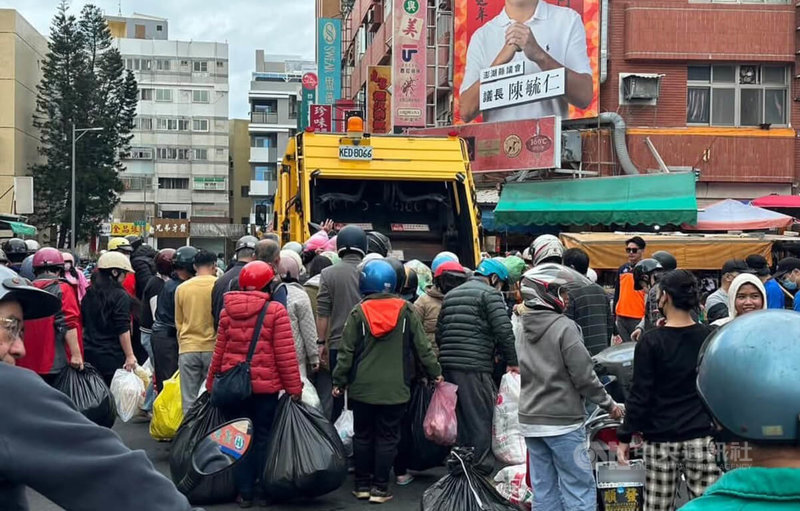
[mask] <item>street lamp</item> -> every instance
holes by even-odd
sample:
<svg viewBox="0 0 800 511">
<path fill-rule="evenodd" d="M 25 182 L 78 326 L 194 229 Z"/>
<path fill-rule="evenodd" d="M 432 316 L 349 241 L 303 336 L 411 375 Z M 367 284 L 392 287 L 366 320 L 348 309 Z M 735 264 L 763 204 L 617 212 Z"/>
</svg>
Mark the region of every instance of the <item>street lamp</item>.
<svg viewBox="0 0 800 511">
<path fill-rule="evenodd" d="M 88 128 L 77 128 L 73 122 L 72 127 L 72 144 L 71 187 L 71 221 L 70 244 L 70 249 L 75 251 L 76 237 L 76 142 L 84 135 L 88 132 L 102 131 L 104 128 L 100 127 Z"/>
</svg>

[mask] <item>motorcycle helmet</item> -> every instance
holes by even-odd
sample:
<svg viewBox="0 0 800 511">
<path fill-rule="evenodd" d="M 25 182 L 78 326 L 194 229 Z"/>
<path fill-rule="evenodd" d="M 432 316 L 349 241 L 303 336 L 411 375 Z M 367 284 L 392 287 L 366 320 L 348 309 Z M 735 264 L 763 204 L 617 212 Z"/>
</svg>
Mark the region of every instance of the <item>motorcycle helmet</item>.
<svg viewBox="0 0 800 511">
<path fill-rule="evenodd" d="M 363 257 L 367 254 L 367 238 L 365 232 L 361 227 L 354 225 L 347 225 L 339 232 L 336 238 L 336 243 L 337 253 L 341 256 L 346 252 L 350 251 L 358 253 Z"/>
<path fill-rule="evenodd" d="M 405 267 L 401 261 L 394 257 L 387 257 L 382 259 L 391 265 L 396 275 L 396 286 L 393 291 L 393 292 L 397 294 L 401 294 L 405 285 L 407 276 Z"/>
<path fill-rule="evenodd" d="M 155 259 L 155 265 L 158 273 L 162 275 L 168 276 L 172 273 L 174 268 L 173 263 L 176 251 L 175 249 L 167 248 L 159 251 Z"/>
<path fill-rule="evenodd" d="M 35 275 L 33 269 L 33 261 L 34 255 L 32 254 L 24 258 L 21 264 L 19 272 L 19 275 L 31 281 L 35 279 Z"/>
<path fill-rule="evenodd" d="M 509 284 L 514 284 L 518 282 L 527 268 L 523 259 L 517 256 L 508 256 L 502 262 L 507 269 L 509 274 Z"/>
<path fill-rule="evenodd" d="M 0 264 L 4 265 L 8 264 L 9 261 L 8 258 L 3 250 L 0 250 Z"/>
<path fill-rule="evenodd" d="M 12 238 L 5 241 L 2 246 L 2 249 L 10 262 L 13 263 L 20 263 L 28 256 L 28 248 L 24 240 L 17 238 Z"/>
<path fill-rule="evenodd" d="M 117 251 L 124 252 L 130 254 L 133 250 L 129 241 L 125 238 L 119 237 L 111 238 L 108 243 L 108 251 Z"/>
<path fill-rule="evenodd" d="M 29 239 L 31 240 L 25 240 L 25 243 L 29 254 L 33 254 L 41 248 L 40 244 L 35 240 Z"/>
<path fill-rule="evenodd" d="M 435 256 L 431 264 L 431 269 L 434 274 L 440 265 L 446 262 L 460 262 L 457 256 L 451 252 L 441 252 Z"/>
<path fill-rule="evenodd" d="M 262 261 L 258 260 L 247 263 L 242 269 L 239 276 L 239 286 L 242 291 L 262 291 L 272 282 L 275 276 L 272 266 Z"/>
<path fill-rule="evenodd" d="M 404 266 L 408 269 L 413 270 L 417 283 L 417 289 L 416 294 L 420 296 L 425 293 L 427 286 L 433 282 L 433 274 L 430 268 L 420 261 L 415 259 L 407 262 Z M 408 279 L 408 283 L 410 284 L 410 279 Z"/>
<path fill-rule="evenodd" d="M 534 266 L 548 262 L 556 262 L 551 260 L 558 259 L 558 264 L 560 264 L 564 251 L 563 245 L 557 237 L 548 234 L 542 235 L 536 238 L 530 247 Z"/>
<path fill-rule="evenodd" d="M 644 283 L 649 286 L 650 285 L 649 278 L 651 274 L 659 270 L 664 270 L 660 262 L 653 258 L 648 258 L 640 261 L 634 268 L 633 274 L 634 282 L 634 289 L 640 291 L 645 289 Z"/>
<path fill-rule="evenodd" d="M 454 261 L 450 261 L 439 265 L 435 274 L 434 275 L 434 282 L 439 289 L 443 294 L 447 294 L 451 290 L 466 282 L 467 278 L 467 274 L 462 265 Z"/>
<path fill-rule="evenodd" d="M 384 260 L 374 260 L 367 263 L 364 267 L 360 277 L 360 290 L 363 296 L 379 293 L 393 293 L 397 286 L 397 274 L 390 264 Z"/>
<path fill-rule="evenodd" d="M 238 253 L 240 250 L 245 249 L 255 250 L 259 240 L 255 236 L 247 235 L 238 239 L 235 246 L 235 253 Z"/>
<path fill-rule="evenodd" d="M 560 313 L 564 312 L 566 305 L 567 285 L 577 285 L 584 286 L 590 283 L 589 279 L 570 268 L 559 264 L 551 263 L 545 263 L 535 267 L 524 274 L 521 283 L 521 292 L 523 300 L 526 306 L 532 308 L 545 308 Z"/>
<path fill-rule="evenodd" d="M 130 235 L 125 237 L 128 241 L 131 246 L 132 251 L 134 251 L 138 249 L 143 243 L 143 239 L 141 236 L 137 235 Z"/>
<path fill-rule="evenodd" d="M 282 250 L 280 253 L 280 258 L 278 271 L 281 277 L 287 277 L 287 276 L 295 281 L 299 280 L 302 268 L 303 268 L 300 257 L 296 252 L 289 250 Z"/>
<path fill-rule="evenodd" d="M 404 266 L 405 273 L 404 274 L 404 284 L 401 291 L 402 296 L 408 301 L 414 300 L 418 293 L 419 285 L 419 279 L 416 272 L 412 267 Z"/>
<path fill-rule="evenodd" d="M 127 272 L 134 272 L 129 260 L 125 255 L 113 251 L 111 252 L 107 252 L 99 257 L 97 264 L 97 268 L 101 270 L 110 270 L 115 269 Z"/>
<path fill-rule="evenodd" d="M 495 274 L 502 282 L 508 282 L 509 276 L 507 268 L 497 259 L 484 259 L 479 265 L 474 274 L 486 277 L 490 277 Z"/>
<path fill-rule="evenodd" d="M 699 396 L 723 431 L 718 436 L 718 440 L 730 442 L 741 439 L 755 443 L 797 445 L 799 436 L 800 396 L 800 345 L 797 341 L 797 333 L 800 329 L 800 316 L 795 311 L 770 309 L 743 315 L 715 332 L 705 344 L 699 358 L 697 388 Z M 765 335 L 765 325 L 769 325 L 770 334 Z"/>
<path fill-rule="evenodd" d="M 54 267 L 59 268 L 63 268 L 65 264 L 64 258 L 61 252 L 54 248 L 46 247 L 37 251 L 33 256 L 32 265 L 34 269 Z"/>
<path fill-rule="evenodd" d="M 392 250 L 391 242 L 388 237 L 381 233 L 376 231 L 371 231 L 366 233 L 368 245 L 368 253 L 377 253 L 386 258 Z"/>
<path fill-rule="evenodd" d="M 191 246 L 184 246 L 176 250 L 174 255 L 173 262 L 174 268 L 181 269 L 194 273 L 194 266 L 195 258 L 199 250 Z"/>
<path fill-rule="evenodd" d="M 532 265 L 533 261 L 531 253 L 531 249 L 532 248 L 528 247 L 523 250 L 522 255 L 522 259 L 527 263 Z"/>
<path fill-rule="evenodd" d="M 282 251 L 290 251 L 294 252 L 299 255 L 303 253 L 303 247 L 301 243 L 294 241 L 292 241 L 287 243 L 282 247 Z"/>
<path fill-rule="evenodd" d="M 671 271 L 677 269 L 678 266 L 676 258 L 670 253 L 666 251 L 658 251 L 652 254 L 652 259 L 657 260 L 661 265 L 664 271 Z"/>
<path fill-rule="evenodd" d="M 19 275 L 9 268 L 0 265 L 0 300 L 12 300 L 18 302 L 22 308 L 25 320 L 38 319 L 54 315 L 62 308 L 61 300 L 54 295 L 33 286 Z"/>
</svg>

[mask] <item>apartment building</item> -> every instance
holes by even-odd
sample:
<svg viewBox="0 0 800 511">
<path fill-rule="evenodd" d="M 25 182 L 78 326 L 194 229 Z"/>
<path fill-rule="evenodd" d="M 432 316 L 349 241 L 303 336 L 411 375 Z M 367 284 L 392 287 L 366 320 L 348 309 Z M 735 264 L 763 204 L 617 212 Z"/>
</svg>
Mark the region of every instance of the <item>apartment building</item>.
<svg viewBox="0 0 800 511">
<path fill-rule="evenodd" d="M 316 64 L 312 61 L 306 61 L 297 56 L 279 55 L 266 55 L 263 49 L 255 52 L 255 69 L 253 73 L 248 96 L 250 107 L 250 125 L 249 123 L 251 178 L 248 194 L 252 201 L 252 209 L 249 223 L 261 227 L 269 225 L 272 215 L 272 203 L 276 188 L 278 170 L 289 138 L 295 135 L 301 98 L 301 80 L 304 73 L 316 71 Z"/>
</svg>

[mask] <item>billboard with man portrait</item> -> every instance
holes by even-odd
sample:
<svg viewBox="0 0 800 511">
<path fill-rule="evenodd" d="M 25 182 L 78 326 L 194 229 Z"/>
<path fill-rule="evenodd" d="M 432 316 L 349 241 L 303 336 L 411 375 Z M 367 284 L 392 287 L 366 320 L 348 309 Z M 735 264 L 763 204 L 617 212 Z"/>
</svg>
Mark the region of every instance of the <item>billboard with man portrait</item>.
<svg viewBox="0 0 800 511">
<path fill-rule="evenodd" d="M 595 117 L 598 112 L 599 84 L 599 0 L 454 0 L 455 31 L 454 72 L 455 103 L 454 123 L 513 121 L 540 118 L 553 115 L 566 119 Z M 538 85 L 549 78 L 561 86 L 566 82 L 567 88 L 545 94 Z M 505 94 L 515 94 L 515 101 L 511 102 Z M 513 78 L 503 74 L 509 71 L 513 72 Z"/>
</svg>

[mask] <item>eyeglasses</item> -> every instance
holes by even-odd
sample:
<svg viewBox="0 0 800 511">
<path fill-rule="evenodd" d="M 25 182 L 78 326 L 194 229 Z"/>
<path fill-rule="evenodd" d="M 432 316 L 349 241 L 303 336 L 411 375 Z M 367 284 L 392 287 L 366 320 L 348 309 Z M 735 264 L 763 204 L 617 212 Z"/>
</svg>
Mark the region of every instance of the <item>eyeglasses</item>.
<svg viewBox="0 0 800 511">
<path fill-rule="evenodd" d="M 22 340 L 24 336 L 24 323 L 17 318 L 13 317 L 8 317 L 4 318 L 0 318 L 0 327 L 4 328 L 11 336 L 14 339 L 18 339 Z"/>
<path fill-rule="evenodd" d="M 626 252 L 630 254 L 634 254 L 639 252 L 641 250 L 638 248 L 626 248 Z"/>
</svg>

